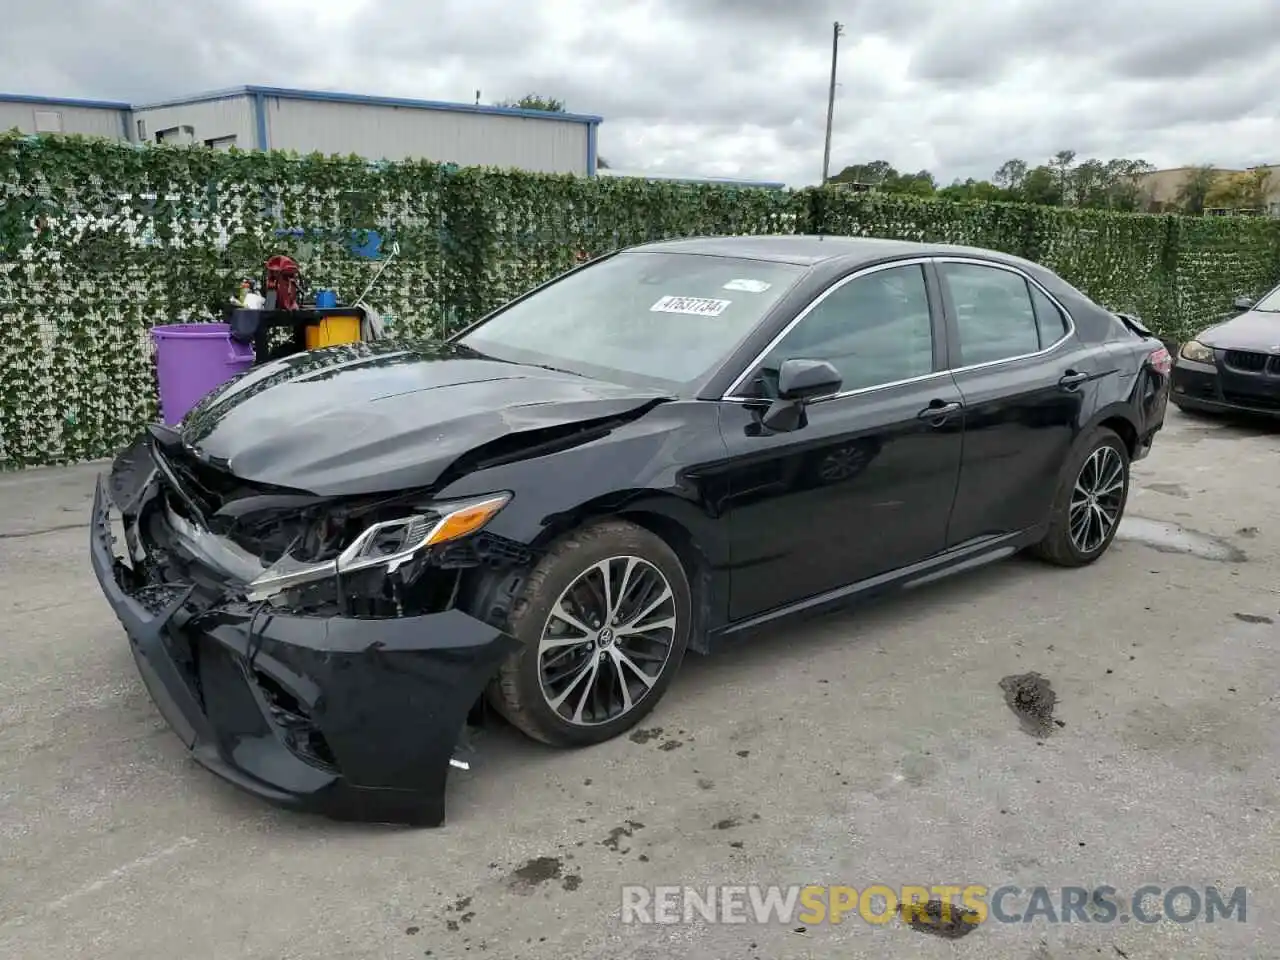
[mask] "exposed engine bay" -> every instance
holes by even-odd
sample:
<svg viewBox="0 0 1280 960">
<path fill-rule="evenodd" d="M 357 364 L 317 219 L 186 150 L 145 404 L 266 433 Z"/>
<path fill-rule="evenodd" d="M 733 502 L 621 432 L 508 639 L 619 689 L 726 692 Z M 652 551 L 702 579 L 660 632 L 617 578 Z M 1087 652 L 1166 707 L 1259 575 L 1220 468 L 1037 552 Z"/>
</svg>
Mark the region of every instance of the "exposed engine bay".
<svg viewBox="0 0 1280 960">
<path fill-rule="evenodd" d="M 495 497 L 442 505 L 431 502 L 427 494 L 334 499 L 245 481 L 200 461 L 176 444 L 165 445 L 153 434 L 151 455 L 161 477 L 153 499 L 138 513 L 153 549 L 146 571 L 150 582 L 197 581 L 213 573 L 221 598 L 268 602 L 273 609 L 317 616 L 399 617 L 441 612 L 456 604 L 466 571 L 482 567 L 500 568 L 525 566 L 533 557 L 526 547 L 472 528 L 501 506 Z"/>
</svg>

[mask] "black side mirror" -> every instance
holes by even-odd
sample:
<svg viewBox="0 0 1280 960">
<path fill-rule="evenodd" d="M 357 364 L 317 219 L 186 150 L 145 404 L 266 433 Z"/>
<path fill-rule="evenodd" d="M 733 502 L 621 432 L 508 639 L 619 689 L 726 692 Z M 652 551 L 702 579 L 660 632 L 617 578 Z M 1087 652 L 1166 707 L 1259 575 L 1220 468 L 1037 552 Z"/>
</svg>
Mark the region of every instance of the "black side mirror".
<svg viewBox="0 0 1280 960">
<path fill-rule="evenodd" d="M 842 379 L 838 371 L 828 361 L 801 359 L 788 359 L 781 364 L 778 374 L 778 399 L 773 402 L 761 418 L 762 425 L 771 431 L 784 432 L 794 430 L 804 424 L 804 405 L 808 402 L 838 393 L 842 384 Z"/>
<path fill-rule="evenodd" d="M 1235 299 L 1233 303 L 1234 308 L 1241 311 L 1250 311 L 1257 301 L 1245 296 L 1240 296 Z"/>
<path fill-rule="evenodd" d="M 821 360 L 799 359 L 788 359 L 780 365 L 778 377 L 778 392 L 781 399 L 801 403 L 838 393 L 842 384 L 841 375 L 831 363 Z"/>
</svg>

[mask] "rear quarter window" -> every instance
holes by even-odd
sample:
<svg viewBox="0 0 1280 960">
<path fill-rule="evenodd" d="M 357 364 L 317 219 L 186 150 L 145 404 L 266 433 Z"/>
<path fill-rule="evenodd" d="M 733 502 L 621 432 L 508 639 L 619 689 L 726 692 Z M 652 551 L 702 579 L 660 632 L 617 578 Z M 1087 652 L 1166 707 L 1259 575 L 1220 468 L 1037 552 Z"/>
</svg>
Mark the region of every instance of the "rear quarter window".
<svg viewBox="0 0 1280 960">
<path fill-rule="evenodd" d="M 1064 312 L 1035 284 L 1029 284 L 1035 319 L 1038 330 L 1041 349 L 1049 347 L 1065 336 L 1070 328 L 1068 320 Z"/>
</svg>

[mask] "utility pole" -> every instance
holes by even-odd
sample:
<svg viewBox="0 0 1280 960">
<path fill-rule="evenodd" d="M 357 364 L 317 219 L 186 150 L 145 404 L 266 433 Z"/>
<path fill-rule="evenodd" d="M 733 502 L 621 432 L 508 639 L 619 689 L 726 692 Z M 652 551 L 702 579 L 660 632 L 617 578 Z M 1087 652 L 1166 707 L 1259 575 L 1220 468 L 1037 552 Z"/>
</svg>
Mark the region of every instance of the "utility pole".
<svg viewBox="0 0 1280 960">
<path fill-rule="evenodd" d="M 830 79 L 821 186 L 825 186 L 829 178 L 830 157 L 837 71 L 838 43 L 844 27 L 838 22 L 834 22 L 833 29 Z"/>
</svg>

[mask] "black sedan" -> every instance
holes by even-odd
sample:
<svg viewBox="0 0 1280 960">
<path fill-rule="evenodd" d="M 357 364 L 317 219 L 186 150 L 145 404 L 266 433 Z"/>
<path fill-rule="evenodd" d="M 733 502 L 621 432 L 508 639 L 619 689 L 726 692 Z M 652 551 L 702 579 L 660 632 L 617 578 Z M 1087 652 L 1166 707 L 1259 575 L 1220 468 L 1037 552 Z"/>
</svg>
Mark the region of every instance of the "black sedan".
<svg viewBox="0 0 1280 960">
<path fill-rule="evenodd" d="M 92 562 L 156 705 L 201 764 L 262 798 L 335 816 L 434 825 L 442 821 L 448 768 L 466 764 L 462 742 L 485 701 L 531 737 L 559 746 L 593 745 L 621 734 L 656 706 L 686 653 L 731 644 L 754 628 L 976 567 L 1027 549 L 1060 566 L 1088 565 L 1109 548 L 1126 504 L 1130 462 L 1146 455 L 1164 419 L 1171 357 L 1136 319 L 1106 311 L 1042 266 L 985 250 L 863 239 L 789 236 L 672 241 L 639 246 L 587 263 L 511 302 L 446 342 L 351 344 L 281 359 L 251 370 L 209 396 L 175 429 L 151 426 L 98 482 L 91 536 Z M 115 556 L 113 522 L 122 522 L 124 556 Z"/>
<path fill-rule="evenodd" d="M 1280 417 L 1280 287 L 1276 287 L 1256 302 L 1245 297 L 1235 300 L 1237 315 L 1203 331 L 1180 347 L 1174 368 L 1171 400 L 1182 410 L 1209 413 L 1236 413 Z"/>
</svg>

